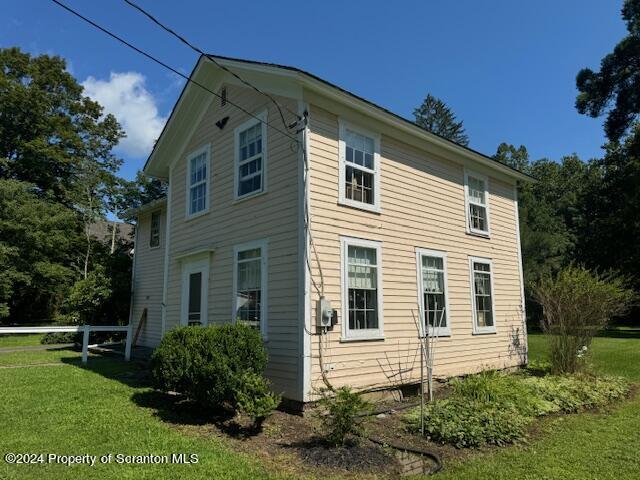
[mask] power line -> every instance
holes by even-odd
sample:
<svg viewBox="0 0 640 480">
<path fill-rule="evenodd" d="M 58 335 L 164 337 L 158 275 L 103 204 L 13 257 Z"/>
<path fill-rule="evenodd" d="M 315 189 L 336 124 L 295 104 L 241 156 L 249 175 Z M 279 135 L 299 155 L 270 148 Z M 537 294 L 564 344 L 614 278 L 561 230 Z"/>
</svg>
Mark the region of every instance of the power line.
<svg viewBox="0 0 640 480">
<path fill-rule="evenodd" d="M 276 107 L 280 115 L 283 125 L 288 129 L 292 129 L 296 127 L 298 122 L 303 119 L 299 115 L 285 106 L 284 107 L 287 111 L 296 117 L 297 121 L 289 125 L 286 121 L 280 105 L 271 95 L 263 91 L 228 68 L 217 61 L 215 57 L 207 53 L 192 43 L 183 36 L 164 24 L 153 15 L 132 1 L 130 0 L 124 0 L 124 2 L 141 13 L 161 28 L 176 38 L 181 42 L 196 52 L 206 57 L 220 68 L 233 76 L 241 82 L 252 89 L 268 98 Z"/>
<path fill-rule="evenodd" d="M 96 28 L 116 40 L 133 50 L 159 65 L 167 69 L 186 80 L 188 82 L 194 84 L 218 98 L 222 99 L 222 96 L 206 86 L 186 75 L 150 54 L 142 50 L 116 34 L 110 31 L 66 5 L 58 0 L 51 0 L 51 1 L 70 13 Z M 299 144 L 299 140 L 288 132 L 282 130 L 263 120 L 243 107 L 227 99 L 227 102 L 241 111 L 255 119 Z"/>
</svg>

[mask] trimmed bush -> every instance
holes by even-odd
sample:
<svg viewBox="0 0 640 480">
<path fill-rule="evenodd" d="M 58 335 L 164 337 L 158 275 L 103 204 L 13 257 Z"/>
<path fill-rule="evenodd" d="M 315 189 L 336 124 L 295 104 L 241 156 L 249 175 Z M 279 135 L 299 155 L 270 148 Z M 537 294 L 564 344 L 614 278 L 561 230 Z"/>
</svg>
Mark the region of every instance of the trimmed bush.
<svg viewBox="0 0 640 480">
<path fill-rule="evenodd" d="M 329 443 L 336 446 L 345 445 L 348 440 L 356 442 L 363 431 L 363 424 L 365 417 L 358 414 L 365 412 L 371 408 L 371 404 L 363 399 L 360 395 L 351 391 L 350 387 L 344 386 L 332 392 L 323 392 L 324 396 L 319 403 L 321 407 L 326 410 L 327 415 L 321 417 L 326 439 Z"/>
<path fill-rule="evenodd" d="M 452 393 L 449 398 L 433 402 L 425 406 L 425 432 L 428 437 L 439 442 L 452 444 L 458 447 L 476 447 L 488 444 L 502 445 L 523 439 L 528 426 L 534 417 L 556 413 L 572 413 L 583 409 L 601 407 L 625 396 L 629 391 L 629 382 L 619 377 L 598 377 L 584 374 L 540 377 L 533 377 L 523 374 L 508 374 L 492 371 L 488 371 L 451 381 Z M 420 409 L 415 409 L 407 414 L 406 419 L 413 430 L 420 430 Z"/>
<path fill-rule="evenodd" d="M 211 326 L 202 328 L 182 327 L 170 331 L 162 340 L 151 359 L 151 371 L 157 388 L 163 391 L 174 391 L 182 393 L 203 407 L 216 409 L 226 406 L 235 410 L 240 409 L 256 420 L 265 418 L 279 404 L 279 397 L 272 394 L 269 390 L 269 385 L 263 375 L 267 362 L 267 357 L 262 338 L 258 331 L 242 324 L 229 324 L 222 326 Z"/>
</svg>

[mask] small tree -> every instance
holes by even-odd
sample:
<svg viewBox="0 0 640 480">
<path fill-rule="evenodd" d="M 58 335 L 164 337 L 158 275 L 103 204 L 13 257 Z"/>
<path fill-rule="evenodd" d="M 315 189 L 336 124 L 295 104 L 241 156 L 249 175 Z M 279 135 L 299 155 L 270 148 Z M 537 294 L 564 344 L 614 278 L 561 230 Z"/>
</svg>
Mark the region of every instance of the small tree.
<svg viewBox="0 0 640 480">
<path fill-rule="evenodd" d="M 344 386 L 332 391 L 326 391 L 322 392 L 324 396 L 319 402 L 320 406 L 326 411 L 327 415 L 321 417 L 326 434 L 325 438 L 331 445 L 338 446 L 344 445 L 350 440 L 354 442 L 358 442 L 358 438 L 363 432 L 363 424 L 365 417 L 359 415 L 371 409 L 371 404 L 362 398 L 359 394 L 352 392 L 350 387 Z"/>
<path fill-rule="evenodd" d="M 559 272 L 555 278 L 549 276 L 543 277 L 533 290 L 534 297 L 543 308 L 542 328 L 549 336 L 552 368 L 555 373 L 573 373 L 583 367 L 585 355 L 594 336 L 603 329 L 613 317 L 621 315 L 627 311 L 635 296 L 633 291 L 625 287 L 625 279 L 611 273 L 598 274 L 581 267 L 569 266 Z"/>
</svg>

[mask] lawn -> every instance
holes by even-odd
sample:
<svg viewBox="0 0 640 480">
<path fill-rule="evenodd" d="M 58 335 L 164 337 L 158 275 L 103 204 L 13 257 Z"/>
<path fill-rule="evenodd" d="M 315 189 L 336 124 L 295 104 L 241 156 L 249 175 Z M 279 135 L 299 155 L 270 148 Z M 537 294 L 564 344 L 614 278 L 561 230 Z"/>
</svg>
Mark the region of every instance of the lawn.
<svg viewBox="0 0 640 480">
<path fill-rule="evenodd" d="M 532 440 L 528 446 L 499 449 L 456 464 L 448 464 L 445 472 L 435 476 L 438 480 L 471 478 L 496 480 L 531 479 L 539 480 L 552 479 L 639 479 L 640 459 L 634 446 L 640 444 L 640 396 L 614 407 L 608 412 L 562 416 L 540 422 L 542 432 L 540 438 Z M 605 336 L 595 339 L 592 349 L 594 368 L 604 373 L 624 376 L 635 382 L 640 382 L 640 330 L 622 329 L 609 332 Z M 529 335 L 530 359 L 544 360 L 547 350 L 543 335 Z"/>
<path fill-rule="evenodd" d="M 22 346 L 34 346 L 41 345 L 41 340 L 44 334 L 14 334 L 10 335 L 4 335 L 0 336 L 0 348 L 6 348 Z"/>
<path fill-rule="evenodd" d="M 80 353 L 68 350 L 56 351 L 21 352 L 20 357 L 4 361 L 5 365 L 13 361 L 36 363 L 58 362 L 59 366 L 31 366 L 23 368 L 0 368 L 0 426 L 0 454 L 12 453 L 41 453 L 106 455 L 111 454 L 144 455 L 148 454 L 167 455 L 174 453 L 198 454 L 198 464 L 137 465 L 107 464 L 66 466 L 57 464 L 10 465 L 0 459 L 0 479 L 61 479 L 72 478 L 95 479 L 101 478 L 124 479 L 253 479 L 270 478 L 256 462 L 245 456 L 231 452 L 223 445 L 221 440 L 192 437 L 181 433 L 155 416 L 154 410 L 138 404 L 148 388 L 139 385 L 130 365 L 119 360 L 99 357 L 90 358 L 88 368 L 79 367 Z"/>
<path fill-rule="evenodd" d="M 0 353 L 0 455 L 10 452 L 107 455 L 126 454 L 132 455 L 185 453 L 198 455 L 198 464 L 132 465 L 108 464 L 66 466 L 53 464 L 9 465 L 0 459 L 0 479 L 79 478 L 148 479 L 250 479 L 273 478 L 258 461 L 231 449 L 224 439 L 194 435 L 161 420 L 144 401 L 150 390 L 135 373 L 135 364 L 127 364 L 116 358 L 91 357 L 87 369 L 79 366 L 80 353 L 72 350 Z M 640 397 L 605 412 L 563 416 L 542 420 L 539 431 L 529 445 L 491 450 L 463 460 L 446 462 L 444 472 L 433 477 L 437 479 L 596 479 L 636 479 L 640 470 L 640 460 L 634 446 L 640 443 Z M 596 368 L 604 372 L 621 375 L 640 383 L 640 331 L 618 330 L 595 340 L 592 352 Z M 545 342 L 541 335 L 530 335 L 531 359 L 542 359 L 545 354 Z M 14 364 L 31 365 L 24 368 L 3 368 Z"/>
</svg>

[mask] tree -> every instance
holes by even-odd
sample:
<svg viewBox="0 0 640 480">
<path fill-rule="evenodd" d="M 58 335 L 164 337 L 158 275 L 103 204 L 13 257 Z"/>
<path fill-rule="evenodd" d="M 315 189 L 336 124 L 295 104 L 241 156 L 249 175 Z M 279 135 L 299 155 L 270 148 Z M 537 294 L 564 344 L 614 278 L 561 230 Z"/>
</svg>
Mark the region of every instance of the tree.
<svg viewBox="0 0 640 480">
<path fill-rule="evenodd" d="M 36 319 L 51 318 L 67 286 L 78 273 L 74 266 L 77 259 L 77 251 L 81 244 L 80 230 L 75 212 L 53 200 L 52 196 L 42 198 L 39 194 L 39 189 L 31 184 L 14 180 L 0 180 L 0 305 L 5 317 L 19 311 L 24 319 Z"/>
<path fill-rule="evenodd" d="M 595 72 L 587 68 L 581 70 L 578 74 L 576 80 L 579 93 L 576 99 L 576 108 L 582 114 L 587 114 L 595 118 L 600 116 L 606 112 L 605 132 L 610 141 L 617 142 L 628 132 L 633 123 L 639 119 L 640 111 L 640 0 L 626 0 L 622 9 L 622 16 L 627 25 L 628 35 L 617 44 L 613 52 L 607 55 L 602 59 L 599 72 Z"/>
<path fill-rule="evenodd" d="M 132 210 L 152 201 L 165 197 L 167 192 L 167 183 L 147 176 L 139 170 L 134 181 L 126 182 L 122 183 L 118 198 L 119 203 L 117 207 L 120 213 L 120 218 L 130 222 L 135 220 Z"/>
<path fill-rule="evenodd" d="M 525 146 L 521 145 L 517 148 L 513 145 L 502 142 L 498 147 L 496 153 L 493 157 L 500 162 L 513 168 L 521 172 L 527 173 L 529 168 L 529 155 Z"/>
<path fill-rule="evenodd" d="M 124 134 L 113 115 L 103 115 L 102 106 L 82 95 L 83 88 L 67 70 L 65 61 L 61 57 L 44 55 L 34 57 L 15 48 L 0 49 L 0 170 L 0 178 L 13 179 L 29 182 L 36 186 L 40 192 L 53 194 L 54 198 L 67 206 L 72 206 L 77 197 L 73 191 L 78 181 L 86 172 L 84 162 L 100 162 L 106 169 L 111 169 L 115 161 L 111 151 Z"/>
<path fill-rule="evenodd" d="M 469 143 L 469 139 L 463 126 L 463 121 L 456 121 L 456 116 L 448 106 L 441 100 L 429 94 L 428 94 L 421 105 L 414 110 L 415 122 L 417 125 L 435 134 L 448 139 L 466 147 Z"/>
</svg>

